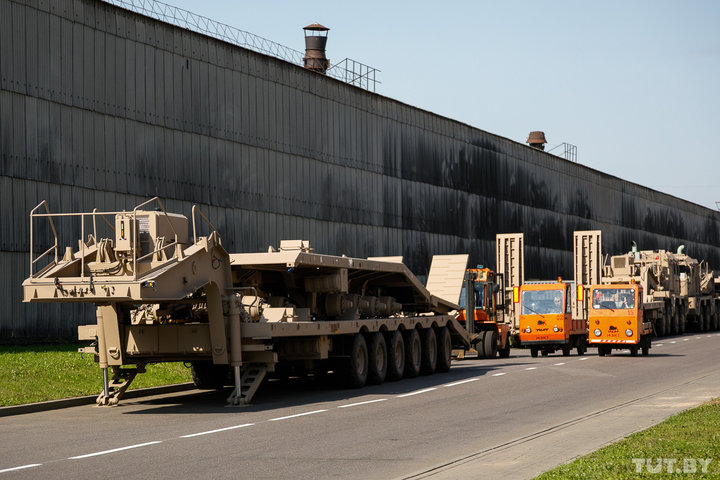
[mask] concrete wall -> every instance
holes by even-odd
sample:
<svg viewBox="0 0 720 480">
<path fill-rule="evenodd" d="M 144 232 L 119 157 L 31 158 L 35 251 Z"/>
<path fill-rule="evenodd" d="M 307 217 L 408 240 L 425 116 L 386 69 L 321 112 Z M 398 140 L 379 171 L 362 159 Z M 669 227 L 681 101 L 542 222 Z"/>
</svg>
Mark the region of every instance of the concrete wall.
<svg viewBox="0 0 720 480">
<path fill-rule="evenodd" d="M 470 252 L 472 263 L 494 264 L 494 234 L 525 231 L 527 278 L 571 277 L 572 230 L 602 228 L 605 252 L 626 252 L 633 239 L 644 249 L 673 248 L 686 243 L 688 253 L 720 268 L 720 216 L 709 209 L 636 185 L 497 136 L 267 57 L 93 0 L 0 0 L 0 264 L 7 267 L 0 280 L 0 303 L 12 306 L 0 312 L 0 338 L 6 341 L 73 336 L 77 325 L 93 320 L 89 307 L 21 304 L 21 280 L 28 275 L 28 211 L 45 198 L 53 212 L 128 209 L 152 196 L 162 197 L 168 209 L 189 215 L 192 204 L 198 203 L 222 234 L 229 251 L 257 251 L 291 238 L 308 239 L 319 252 L 357 256 L 402 254 L 413 272 L 424 277 L 432 254 Z M 62 227 L 61 245 L 77 245 L 78 228 Z M 47 249 L 48 228 L 41 227 L 35 249 Z"/>
</svg>

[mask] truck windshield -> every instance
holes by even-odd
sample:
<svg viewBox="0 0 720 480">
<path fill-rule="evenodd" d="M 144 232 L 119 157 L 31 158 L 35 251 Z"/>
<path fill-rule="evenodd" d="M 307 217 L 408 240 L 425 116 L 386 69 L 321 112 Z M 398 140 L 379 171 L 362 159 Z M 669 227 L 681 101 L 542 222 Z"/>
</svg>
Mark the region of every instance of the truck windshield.
<svg viewBox="0 0 720 480">
<path fill-rule="evenodd" d="M 475 309 L 482 309 L 484 306 L 484 289 L 482 284 L 476 283 L 472 285 L 474 285 L 474 293 Z M 466 309 L 466 289 L 464 285 L 463 285 L 458 305 L 464 310 Z"/>
<path fill-rule="evenodd" d="M 534 314 L 558 314 L 563 313 L 563 290 L 550 290 L 532 291 L 528 290 L 522 292 L 521 299 L 521 314 L 527 315 Z"/>
<path fill-rule="evenodd" d="M 634 290 L 629 288 L 604 288 L 594 290 L 592 305 L 593 309 L 632 309 L 635 307 L 634 294 Z"/>
</svg>

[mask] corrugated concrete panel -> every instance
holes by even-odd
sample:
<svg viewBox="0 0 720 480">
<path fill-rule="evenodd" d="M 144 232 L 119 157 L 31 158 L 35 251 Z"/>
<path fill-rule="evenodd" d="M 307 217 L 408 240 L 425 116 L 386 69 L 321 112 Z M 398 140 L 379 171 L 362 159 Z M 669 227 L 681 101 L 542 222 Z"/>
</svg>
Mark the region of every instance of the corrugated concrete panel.
<svg viewBox="0 0 720 480">
<path fill-rule="evenodd" d="M 19 304 L 19 284 L 27 274 L 28 211 L 45 198 L 54 211 L 129 208 L 154 195 L 162 196 L 168 208 L 188 214 L 197 202 L 223 232 L 225 244 L 233 251 L 261 251 L 287 237 L 309 239 L 317 251 L 358 256 L 401 255 L 414 272 L 424 278 L 433 254 L 469 253 L 471 264 L 492 264 L 495 233 L 525 232 L 527 278 L 570 277 L 573 229 L 601 229 L 606 252 L 625 252 L 633 239 L 643 248 L 673 248 L 686 243 L 688 252 L 720 269 L 720 220 L 718 213 L 502 138 L 307 71 L 301 68 L 92 0 L 59 0 L 51 2 L 0 0 L 0 196 L 3 224 L 0 234 L 0 254 L 14 269 L 1 282 L 3 300 L 13 305 L 12 315 L 0 314 L 0 337 L 14 339 L 72 336 L 77 323 L 93 320 L 90 309 Z M 62 245 L 77 243 L 78 227 L 61 226 Z M 50 232 L 40 225 L 35 247 L 40 248 Z"/>
</svg>

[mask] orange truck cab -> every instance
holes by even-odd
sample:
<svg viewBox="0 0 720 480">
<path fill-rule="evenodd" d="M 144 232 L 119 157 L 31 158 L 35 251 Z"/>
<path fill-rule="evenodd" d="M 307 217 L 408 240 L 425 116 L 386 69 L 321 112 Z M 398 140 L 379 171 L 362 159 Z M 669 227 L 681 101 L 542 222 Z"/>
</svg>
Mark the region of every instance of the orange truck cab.
<svg viewBox="0 0 720 480">
<path fill-rule="evenodd" d="M 504 358 L 510 355 L 509 325 L 499 322 L 499 313 L 503 310 L 503 305 L 498 305 L 496 301 L 497 293 L 500 289 L 497 273 L 488 268 L 480 267 L 466 270 L 464 282 L 459 303 L 461 309 L 458 316 L 458 321 L 467 327 L 466 323 L 468 304 L 472 304 L 474 315 L 474 321 L 472 326 L 472 331 L 477 333 L 476 342 L 474 346 L 478 354 L 478 358 L 495 358 L 498 353 Z"/>
<path fill-rule="evenodd" d="M 558 282 L 527 282 L 519 287 L 519 291 L 514 296 L 514 300 L 520 304 L 519 327 L 519 336 L 521 346 L 530 348 L 532 357 L 537 357 L 539 351 L 544 356 L 561 349 L 564 356 L 568 356 L 573 347 L 577 348 L 578 355 L 583 355 L 587 348 L 587 322 L 585 318 L 573 319 L 572 303 L 575 292 L 574 284 L 558 279 Z"/>
<path fill-rule="evenodd" d="M 598 355 L 603 356 L 610 353 L 612 349 L 629 349 L 632 356 L 637 356 L 639 348 L 643 355 L 648 355 L 651 345 L 652 323 L 644 320 L 643 288 L 638 284 L 629 284 L 614 284 L 594 286 L 590 288 L 589 326 L 588 339 L 590 344 L 598 347 Z"/>
</svg>

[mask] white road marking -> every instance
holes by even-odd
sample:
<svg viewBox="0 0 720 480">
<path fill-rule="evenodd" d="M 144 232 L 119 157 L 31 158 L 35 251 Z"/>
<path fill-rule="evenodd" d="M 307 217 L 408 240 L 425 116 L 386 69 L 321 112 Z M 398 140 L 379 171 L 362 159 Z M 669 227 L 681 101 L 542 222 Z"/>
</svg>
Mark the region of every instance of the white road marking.
<svg viewBox="0 0 720 480">
<path fill-rule="evenodd" d="M 255 425 L 251 423 L 249 424 L 244 424 L 227 427 L 213 430 L 186 435 L 181 436 L 180 438 L 189 438 L 199 436 L 216 433 L 246 427 Z"/>
<path fill-rule="evenodd" d="M 314 411 L 297 414 L 283 417 L 280 417 L 268 420 L 269 421 L 278 421 L 295 418 L 303 416 L 315 414 L 324 412 L 328 411 L 325 409 L 321 409 L 323 410 L 316 410 Z"/>
<path fill-rule="evenodd" d="M 556 363 L 553 365 L 557 366 L 561 366 L 566 364 L 563 362 L 559 362 L 561 363 Z"/>
<path fill-rule="evenodd" d="M 402 398 L 412 396 L 429 392 L 438 389 L 434 387 L 430 388 L 429 388 L 412 392 L 406 394 L 398 395 L 397 398 Z"/>
<path fill-rule="evenodd" d="M 162 443 L 161 441 L 154 441 L 152 442 L 148 442 L 140 444 L 134 445 L 108 450 L 82 455 L 77 456 L 69 457 L 69 459 L 82 459 L 90 457 L 113 453 L 126 450 Z"/>
<path fill-rule="evenodd" d="M 30 464 L 26 465 L 0 470 L 0 473 L 3 473 L 12 471 L 16 471 L 24 469 L 26 469 L 34 467 L 40 466 L 43 464 Z"/>
<path fill-rule="evenodd" d="M 674 341 L 672 341 L 668 343 L 672 344 L 676 344 L 678 342 Z"/>
<path fill-rule="evenodd" d="M 656 344 L 653 346 L 657 347 L 660 347 L 664 345 L 665 344 L 659 343 L 661 344 Z"/>
<path fill-rule="evenodd" d="M 583 357 L 579 359 L 581 361 L 586 360 L 589 358 L 587 357 Z"/>
<path fill-rule="evenodd" d="M 506 374 L 506 372 L 498 372 L 500 373 L 496 373 L 491 376 L 501 376 Z"/>
<path fill-rule="evenodd" d="M 690 341 L 688 340 L 690 339 L 687 338 L 683 339 L 683 341 Z"/>
<path fill-rule="evenodd" d="M 346 408 L 364 405 L 380 402 L 386 401 L 387 399 L 382 398 L 384 399 L 378 399 L 361 402 L 345 405 L 338 406 L 338 408 Z"/>
<path fill-rule="evenodd" d="M 529 367 L 524 370 L 534 370 L 538 367 Z"/>
<path fill-rule="evenodd" d="M 467 383 L 472 382 L 479 380 L 478 378 L 473 378 L 465 380 L 464 380 L 448 384 L 442 386 L 447 387 L 452 387 Z"/>
</svg>

